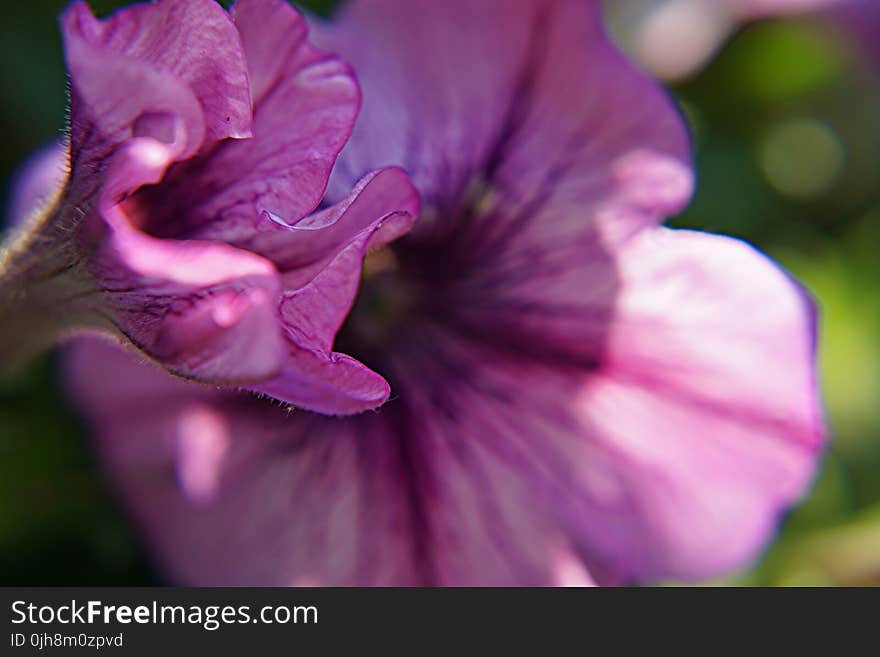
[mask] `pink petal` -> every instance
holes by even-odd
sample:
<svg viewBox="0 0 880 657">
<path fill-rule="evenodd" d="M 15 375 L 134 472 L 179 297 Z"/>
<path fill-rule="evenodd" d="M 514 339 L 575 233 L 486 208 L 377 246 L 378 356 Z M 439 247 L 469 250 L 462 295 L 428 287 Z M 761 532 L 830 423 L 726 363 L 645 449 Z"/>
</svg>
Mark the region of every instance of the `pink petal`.
<svg viewBox="0 0 880 657">
<path fill-rule="evenodd" d="M 332 582 L 410 582 L 413 565 L 408 559 L 396 559 L 408 539 L 397 527 L 405 523 L 405 505 L 392 474 L 393 462 L 345 420 L 334 420 L 327 430 L 320 430 L 324 419 L 307 413 L 289 412 L 246 396 L 220 392 L 165 376 L 100 340 L 79 340 L 71 350 L 70 368 L 75 384 L 70 388 L 95 423 L 101 453 L 118 488 L 155 549 L 163 570 L 176 582 L 303 585 Z M 185 473 L 187 458 L 181 459 L 182 442 L 222 443 L 227 435 L 227 448 L 199 473 Z M 186 477 L 212 482 L 214 494 L 194 497 Z M 210 423 L 193 423 L 193 416 L 210 416 Z"/>
<path fill-rule="evenodd" d="M 282 82 L 300 67 L 302 60 L 317 54 L 306 42 L 308 26 L 299 14 L 284 0 L 237 0 L 230 10 L 245 49 L 253 103 L 258 106 L 275 84 Z"/>
<path fill-rule="evenodd" d="M 601 373 L 586 383 L 577 405 L 600 455 L 591 467 L 607 469 L 608 493 L 594 499 L 580 529 L 592 555 L 626 577 L 641 579 L 708 577 L 748 564 L 773 533 L 784 511 L 802 497 L 814 475 L 824 432 L 817 389 L 815 368 L 815 318 L 812 304 L 786 274 L 745 244 L 726 238 L 691 232 L 662 230 L 644 234 L 623 249 L 619 263 L 622 287 Z"/>
<path fill-rule="evenodd" d="M 82 2 L 74 4 L 63 17 L 66 52 L 72 80 L 71 123 L 71 178 L 62 207 L 73 216 L 61 220 L 79 223 L 76 234 L 80 250 L 90 253 L 90 273 L 94 276 L 107 322 L 171 370 L 187 377 L 225 381 L 250 381 L 277 373 L 282 352 L 280 329 L 273 305 L 281 287 L 277 273 L 268 261 L 228 245 L 160 240 L 143 233 L 127 199 L 138 188 L 159 182 L 171 164 L 195 153 L 206 138 L 215 139 L 248 131 L 251 123 L 246 70 L 240 40 L 229 18 L 215 2 L 165 0 L 122 10 L 106 21 L 97 21 Z M 243 309 L 233 322 L 215 321 L 231 302 Z M 240 343 L 229 354 L 222 351 L 236 337 L 255 341 L 252 350 Z M 261 351 L 254 360 L 238 361 L 236 356 Z M 189 336 L 174 327 L 200 327 Z"/>
</svg>

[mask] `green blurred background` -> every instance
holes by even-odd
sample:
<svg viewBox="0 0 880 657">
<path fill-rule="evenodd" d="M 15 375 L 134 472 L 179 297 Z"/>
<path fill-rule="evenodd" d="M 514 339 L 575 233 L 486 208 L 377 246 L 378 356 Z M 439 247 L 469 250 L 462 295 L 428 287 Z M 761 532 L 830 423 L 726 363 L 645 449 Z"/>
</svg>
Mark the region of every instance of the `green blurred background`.
<svg viewBox="0 0 880 657">
<path fill-rule="evenodd" d="M 696 198 L 688 211 L 670 223 L 734 235 L 752 242 L 784 264 L 810 289 L 821 308 L 821 366 L 826 407 L 833 438 L 814 492 L 785 522 L 777 541 L 753 567 L 724 583 L 769 585 L 880 584 L 880 212 L 880 62 L 866 62 L 842 32 L 819 18 L 760 22 L 741 29 L 699 77 L 672 88 L 690 122 L 695 142 L 699 180 Z M 94 460 L 82 425 L 68 407 L 55 379 L 54 356 L 48 356 L 15 381 L 0 383 L 0 584 L 159 584 Z M 64 119 L 66 85 L 57 19 L 67 0 L 17 0 L 5 3 L 0 34 L 0 176 L 4 208 L 11 174 L 28 153 L 60 134 Z M 99 15 L 128 3 L 118 0 L 92 0 L 91 5 Z M 301 3 L 324 13 L 334 0 Z"/>
</svg>

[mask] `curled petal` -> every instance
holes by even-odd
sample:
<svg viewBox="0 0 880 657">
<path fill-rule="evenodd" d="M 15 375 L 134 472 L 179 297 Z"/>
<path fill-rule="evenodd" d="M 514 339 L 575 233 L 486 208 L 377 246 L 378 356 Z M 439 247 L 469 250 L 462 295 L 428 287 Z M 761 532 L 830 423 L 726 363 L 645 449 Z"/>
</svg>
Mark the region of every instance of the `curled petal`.
<svg viewBox="0 0 880 657">
<path fill-rule="evenodd" d="M 180 87 L 187 89 L 197 102 L 198 116 L 184 116 L 189 139 L 184 154 L 191 155 L 200 146 L 203 138 L 213 141 L 228 137 L 250 136 L 251 110 L 246 63 L 240 39 L 228 15 L 213 0 L 163 0 L 127 8 L 102 21 L 95 19 L 84 2 L 75 2 L 62 18 L 65 46 L 75 99 L 72 114 L 75 140 L 77 124 L 95 122 L 103 140 L 118 138 L 140 113 L 166 111 L 166 94 L 179 94 Z"/>
<path fill-rule="evenodd" d="M 323 197 L 332 165 L 351 131 L 360 101 L 357 84 L 346 64 L 313 48 L 306 40 L 307 28 L 301 16 L 282 0 L 241 0 L 231 16 L 212 0 L 161 0 L 128 8 L 98 21 L 83 2 L 75 2 L 61 19 L 71 82 L 70 176 L 61 196 L 34 229 L 3 252 L 5 285 L 14 291 L 25 278 L 37 281 L 26 294 L 0 292 L 4 308 L 30 303 L 27 322 L 60 299 L 66 304 L 42 324 L 39 347 L 71 326 L 98 328 L 121 334 L 176 375 L 218 384 L 256 385 L 277 378 L 271 393 L 318 408 L 330 408 L 331 366 L 355 401 L 327 412 L 346 412 L 380 403 L 389 395 L 385 381 L 351 359 L 331 352 L 332 340 L 353 301 L 365 249 L 407 231 L 418 209 L 415 191 L 399 170 L 370 174 L 343 203 L 308 217 Z M 310 379 L 318 386 L 313 404 L 306 388 Z M 50 263 L 29 257 L 38 248 Z"/>
<path fill-rule="evenodd" d="M 284 222 L 296 223 L 316 207 L 324 194 L 331 168 L 352 130 L 360 103 L 358 86 L 348 65 L 313 48 L 306 40 L 306 25 L 298 13 L 283 0 L 246 0 L 236 4 L 233 11 L 253 80 L 254 110 L 253 139 L 227 141 L 205 153 L 172 168 L 160 188 L 142 190 L 134 200 L 146 231 L 164 237 L 211 239 L 246 245 L 257 231 L 265 212 L 283 218 Z"/>
<path fill-rule="evenodd" d="M 113 323 L 136 344 L 173 371 L 187 377 L 218 382 L 247 382 L 265 379 L 279 371 L 283 350 L 276 304 L 282 283 L 272 263 L 257 255 L 222 243 L 164 240 L 146 235 L 131 223 L 121 200 L 142 185 L 158 182 L 175 155 L 175 148 L 148 137 L 132 138 L 115 156 L 99 196 L 98 209 L 105 222 L 106 232 L 94 257 L 93 269 L 102 286 Z"/>
<path fill-rule="evenodd" d="M 246 243 L 247 248 L 272 260 L 285 275 L 286 287 L 298 287 L 310 279 L 316 270 L 320 270 L 334 255 L 362 231 L 389 214 L 398 213 L 416 217 L 419 211 L 418 193 L 404 172 L 396 167 L 367 174 L 342 201 L 324 210 L 308 216 L 292 224 L 286 223 L 282 218 L 267 212 L 263 214 L 256 235 Z M 373 238 L 384 244 L 398 237 L 400 233 L 390 234 L 389 230 L 399 227 L 398 222 L 383 222 L 380 234 Z"/>
<path fill-rule="evenodd" d="M 230 11 L 245 49 L 253 102 L 258 106 L 275 85 L 282 81 L 292 72 L 298 71 L 304 63 L 316 55 L 315 51 L 305 43 L 309 28 L 301 16 L 284 0 L 237 0 Z"/>
<path fill-rule="evenodd" d="M 397 212 L 387 215 L 363 230 L 346 246 L 305 286 L 285 293 L 281 308 L 289 350 L 289 358 L 282 373 L 276 378 L 257 387 L 259 391 L 307 409 L 331 415 L 346 415 L 378 407 L 388 399 L 390 388 L 385 379 L 349 356 L 332 352 L 333 341 L 353 302 L 359 283 L 364 254 L 370 246 L 377 246 L 408 231 L 414 220 L 414 215 Z"/>
</svg>

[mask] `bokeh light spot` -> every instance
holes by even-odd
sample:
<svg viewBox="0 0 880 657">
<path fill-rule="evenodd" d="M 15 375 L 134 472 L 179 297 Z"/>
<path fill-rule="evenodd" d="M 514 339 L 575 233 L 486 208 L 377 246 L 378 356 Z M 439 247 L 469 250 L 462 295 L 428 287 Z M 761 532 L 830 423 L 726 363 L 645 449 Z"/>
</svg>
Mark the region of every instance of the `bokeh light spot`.
<svg viewBox="0 0 880 657">
<path fill-rule="evenodd" d="M 785 121 L 774 126 L 768 133 L 760 145 L 759 162 L 766 179 L 780 193 L 796 199 L 812 199 L 824 195 L 835 185 L 842 170 L 845 159 L 845 150 L 838 136 L 828 125 L 814 119 L 800 118 Z"/>
</svg>

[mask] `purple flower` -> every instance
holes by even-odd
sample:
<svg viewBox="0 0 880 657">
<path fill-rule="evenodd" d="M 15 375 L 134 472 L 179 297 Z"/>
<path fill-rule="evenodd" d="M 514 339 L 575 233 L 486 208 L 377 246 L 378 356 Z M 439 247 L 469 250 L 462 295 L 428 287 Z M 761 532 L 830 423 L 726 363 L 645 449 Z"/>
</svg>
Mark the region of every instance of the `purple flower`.
<svg viewBox="0 0 880 657">
<path fill-rule="evenodd" d="M 873 0 L 828 0 L 832 3 L 830 11 L 832 18 L 836 20 L 868 57 L 870 62 L 876 67 L 880 62 L 880 3 Z"/>
<path fill-rule="evenodd" d="M 180 376 L 218 384 L 234 384 L 319 412 L 343 414 L 375 407 L 388 399 L 387 381 L 350 357 L 332 352 L 332 340 L 355 296 L 363 253 L 407 231 L 417 211 L 417 194 L 403 173 L 396 169 L 369 172 L 332 206 L 311 214 L 322 199 L 333 164 L 351 132 L 360 104 L 359 89 L 348 66 L 310 46 L 304 20 L 282 0 L 240 0 L 229 15 L 212 0 L 164 0 L 127 8 L 100 22 L 82 2 L 74 3 L 62 20 L 71 87 L 69 147 L 43 156 L 26 171 L 12 216 L 24 229 L 4 251 L 0 305 L 14 319 L 0 334 L 4 356 L 26 343 L 31 351 L 47 346 L 61 333 L 84 328 L 105 330 L 137 346 L 145 355 Z M 34 191 L 66 168 L 70 174 L 51 201 Z"/>
<path fill-rule="evenodd" d="M 81 342 L 71 356 L 71 388 L 94 426 L 107 467 L 169 578 L 197 584 L 581 584 L 704 578 L 744 565 L 768 542 L 786 508 L 799 499 L 812 479 L 824 436 L 815 383 L 813 306 L 794 281 L 763 256 L 738 240 L 658 227 L 663 217 L 682 209 L 692 192 L 689 147 L 683 121 L 661 90 L 618 55 L 604 35 L 596 3 L 577 0 L 513 0 L 503 3 L 458 0 L 355 0 L 318 41 L 353 61 L 365 92 L 363 111 L 330 185 L 336 197 L 365 171 L 392 163 L 406 168 L 422 194 L 422 213 L 412 232 L 369 256 L 358 301 L 339 335 L 340 344 L 390 380 L 395 394 L 379 411 L 343 418 L 285 411 L 262 399 L 165 377 L 100 342 Z"/>
</svg>

